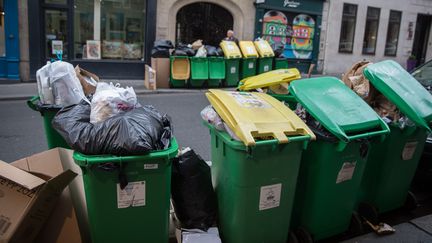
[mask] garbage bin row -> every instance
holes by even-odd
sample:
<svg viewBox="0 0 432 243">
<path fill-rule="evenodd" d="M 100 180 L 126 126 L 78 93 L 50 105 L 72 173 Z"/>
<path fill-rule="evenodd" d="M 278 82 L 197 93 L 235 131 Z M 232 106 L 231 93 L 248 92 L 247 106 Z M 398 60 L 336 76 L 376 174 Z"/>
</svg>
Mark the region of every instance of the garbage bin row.
<svg viewBox="0 0 432 243">
<path fill-rule="evenodd" d="M 398 124 L 387 124 L 369 105 L 337 78 L 329 77 L 301 79 L 297 69 L 280 69 L 242 80 L 237 91 L 210 90 L 206 95 L 212 106 L 240 141 L 234 139 L 228 132 L 219 130 L 207 121 L 203 122 L 209 129 L 211 140 L 212 179 L 218 202 L 218 225 L 223 242 L 287 242 L 288 238 L 297 238 L 299 242 L 311 242 L 342 233 L 356 223 L 361 229 L 362 223 L 357 213 L 376 223 L 379 214 L 401 207 L 409 194 L 408 190 L 427 136 L 432 127 L 432 96 L 397 64 L 391 61 L 385 61 L 367 66 L 364 72 L 371 84 L 394 104 L 413 123 L 403 127 Z M 89 219 L 93 242 L 135 242 L 140 231 L 144 240 L 151 242 L 167 242 L 171 167 L 171 160 L 177 155 L 178 146 L 173 138 L 167 150 L 156 151 L 144 156 L 90 156 L 74 152 L 74 160 L 82 168 Z M 171 57 L 171 81 L 217 77 L 229 81 L 228 72 L 211 73 L 212 67 L 239 68 L 239 59 Z M 289 95 L 249 92 L 245 91 L 274 85 L 288 82 Z M 39 110 L 44 117 L 47 137 L 51 147 L 62 146 L 62 141 L 49 132 L 50 116 Z M 290 109 L 303 108 L 307 118 L 304 122 Z M 35 98 L 28 102 L 30 108 L 35 103 Z"/>
<path fill-rule="evenodd" d="M 236 87 L 241 79 L 242 79 L 273 70 L 288 68 L 288 60 L 285 58 L 275 58 L 271 57 L 257 58 L 253 57 L 249 58 L 201 57 L 170 56 L 170 86 L 174 88 L 194 87 L 199 88 L 204 86 L 211 87 Z"/>
</svg>

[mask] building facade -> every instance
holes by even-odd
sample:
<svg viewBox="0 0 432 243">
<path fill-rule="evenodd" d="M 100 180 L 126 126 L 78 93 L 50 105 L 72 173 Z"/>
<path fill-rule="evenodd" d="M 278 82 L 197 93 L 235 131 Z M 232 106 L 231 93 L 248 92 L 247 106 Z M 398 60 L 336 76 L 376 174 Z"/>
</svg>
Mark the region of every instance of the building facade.
<svg viewBox="0 0 432 243">
<path fill-rule="evenodd" d="M 431 24 L 432 0 L 413 0 L 409 1 L 397 0 L 388 1 L 382 0 L 331 0 L 324 3 L 320 48 L 318 60 L 318 69 L 325 74 L 342 74 L 354 63 L 361 60 L 367 60 L 374 62 L 389 59 L 395 60 L 406 68 L 407 59 L 412 55 L 416 57 L 417 66 L 432 58 L 432 39 L 430 29 Z"/>
</svg>

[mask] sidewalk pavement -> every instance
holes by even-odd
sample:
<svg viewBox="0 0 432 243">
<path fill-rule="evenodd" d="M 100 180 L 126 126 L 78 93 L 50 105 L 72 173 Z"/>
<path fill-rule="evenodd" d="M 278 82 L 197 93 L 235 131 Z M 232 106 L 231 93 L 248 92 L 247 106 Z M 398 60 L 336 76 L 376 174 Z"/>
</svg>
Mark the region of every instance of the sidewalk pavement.
<svg viewBox="0 0 432 243">
<path fill-rule="evenodd" d="M 30 98 L 38 94 L 37 83 L 35 82 L 31 82 L 29 83 L 20 83 L 4 84 L 0 84 L 0 101 L 15 100 L 25 100 Z M 205 92 L 207 89 L 167 89 L 147 90 L 144 85 L 144 80 L 104 80 L 100 80 L 106 82 L 119 83 L 123 87 L 129 86 L 133 87 L 137 95 L 153 94 L 180 93 L 196 93 Z"/>
<path fill-rule="evenodd" d="M 422 217 L 411 220 L 405 223 L 400 224 L 393 227 L 396 231 L 395 233 L 383 236 L 380 236 L 372 232 L 368 234 L 363 235 L 341 242 L 344 243 L 360 243 L 369 242 L 380 243 L 409 242 L 432 242 L 432 215 L 427 215 Z"/>
</svg>

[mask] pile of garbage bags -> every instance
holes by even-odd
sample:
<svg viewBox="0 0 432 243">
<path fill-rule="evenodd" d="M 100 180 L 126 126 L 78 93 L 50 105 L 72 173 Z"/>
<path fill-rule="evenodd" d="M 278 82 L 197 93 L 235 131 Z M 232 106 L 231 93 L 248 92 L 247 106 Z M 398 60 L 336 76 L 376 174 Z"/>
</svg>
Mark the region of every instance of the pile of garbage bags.
<svg viewBox="0 0 432 243">
<path fill-rule="evenodd" d="M 132 87 L 123 88 L 118 85 L 101 82 L 96 75 L 79 67 L 74 67 L 69 63 L 62 61 L 57 61 L 52 63 L 48 63 L 37 71 L 38 90 L 40 99 L 37 105 L 39 109 L 48 109 L 53 108 L 60 109 L 52 120 L 52 126 L 64 139 L 71 148 L 84 154 L 91 155 L 111 154 L 120 156 L 145 154 L 155 150 L 162 150 L 169 148 L 172 135 L 171 119 L 165 114 L 160 114 L 154 107 L 147 105 L 143 106 L 139 104 L 137 97 Z"/>
<path fill-rule="evenodd" d="M 176 56 L 202 57 L 214 56 L 218 56 L 223 57 L 223 53 L 222 48 L 209 45 L 204 45 L 202 40 L 197 40 L 190 44 L 178 43 L 174 46 L 170 40 L 158 40 L 154 42 L 154 46 L 151 53 L 151 57 L 158 58 L 170 58 L 170 51 L 172 49 L 171 55 Z"/>
</svg>

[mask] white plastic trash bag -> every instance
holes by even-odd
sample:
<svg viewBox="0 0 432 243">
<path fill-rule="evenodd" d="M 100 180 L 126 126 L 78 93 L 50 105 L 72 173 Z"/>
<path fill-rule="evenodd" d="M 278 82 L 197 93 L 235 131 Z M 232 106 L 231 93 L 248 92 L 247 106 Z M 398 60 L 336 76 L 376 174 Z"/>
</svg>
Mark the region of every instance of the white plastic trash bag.
<svg viewBox="0 0 432 243">
<path fill-rule="evenodd" d="M 198 50 L 195 56 L 196 57 L 207 57 L 207 51 L 204 46 L 201 46 Z"/>
<path fill-rule="evenodd" d="M 221 118 L 214 109 L 211 105 L 208 105 L 200 112 L 202 119 L 211 124 L 214 125 L 217 130 L 221 131 L 225 131 L 225 130 L 222 119 Z"/>
<path fill-rule="evenodd" d="M 50 83 L 51 63 L 47 61 L 47 64 L 38 70 L 37 69 L 36 75 L 38 90 L 39 97 L 42 104 L 54 104 L 54 99 L 51 88 L 50 87 Z"/>
<path fill-rule="evenodd" d="M 78 104 L 82 99 L 86 99 L 81 85 L 79 80 L 76 75 L 73 65 L 69 63 L 61 61 L 57 61 L 50 64 L 50 84 L 54 98 L 54 104 L 66 107 L 71 105 Z"/>
<path fill-rule="evenodd" d="M 137 103 L 137 98 L 133 88 L 131 87 L 122 88 L 114 85 L 112 83 L 108 84 L 104 82 L 98 82 L 96 88 L 96 90 L 91 102 L 90 122 L 94 124 L 100 122 L 104 121 L 109 118 L 123 112 L 128 111 L 136 107 Z"/>
</svg>

